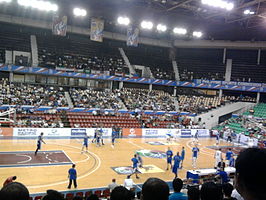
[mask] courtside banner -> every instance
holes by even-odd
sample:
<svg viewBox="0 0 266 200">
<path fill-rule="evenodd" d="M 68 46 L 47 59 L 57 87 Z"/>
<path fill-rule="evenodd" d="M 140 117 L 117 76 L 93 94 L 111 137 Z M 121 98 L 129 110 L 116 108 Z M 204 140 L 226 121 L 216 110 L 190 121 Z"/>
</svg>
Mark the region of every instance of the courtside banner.
<svg viewBox="0 0 266 200">
<path fill-rule="evenodd" d="M 177 137 L 181 136 L 180 129 L 142 129 L 142 136 L 145 137 L 165 137 L 169 136 L 173 137 Z"/>
<path fill-rule="evenodd" d="M 0 138 L 3 137 L 12 137 L 13 135 L 13 128 L 0 128 Z"/>
<path fill-rule="evenodd" d="M 142 129 L 138 128 L 130 128 L 132 129 L 128 128 L 123 128 L 122 130 L 124 138 L 125 137 L 131 137 L 135 138 L 138 137 L 142 137 Z"/>
<path fill-rule="evenodd" d="M 85 134 L 90 137 L 94 137 L 95 129 L 96 128 L 14 128 L 13 132 L 13 136 L 16 137 L 35 137 L 39 136 L 42 132 L 44 133 L 44 137 L 84 137 Z M 103 128 L 103 137 L 111 137 L 112 133 L 112 129 L 110 128 Z"/>
</svg>

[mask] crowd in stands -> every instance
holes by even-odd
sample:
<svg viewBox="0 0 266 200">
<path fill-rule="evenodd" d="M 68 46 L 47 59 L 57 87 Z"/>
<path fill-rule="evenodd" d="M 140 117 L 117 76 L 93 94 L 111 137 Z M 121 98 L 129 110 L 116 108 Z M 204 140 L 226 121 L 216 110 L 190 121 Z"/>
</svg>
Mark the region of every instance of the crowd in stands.
<svg viewBox="0 0 266 200">
<path fill-rule="evenodd" d="M 7 80 L 5 79 L 0 81 L 0 88 L 1 92 L 0 97 L 0 105 L 21 105 L 42 106 L 51 106 L 55 107 L 66 106 L 67 102 L 65 98 L 63 88 L 48 87 L 44 87 L 35 85 L 28 85 L 24 84 L 16 85 L 12 83 L 9 84 Z"/>
<path fill-rule="evenodd" d="M 231 118 L 223 122 L 216 127 L 216 129 L 220 130 L 221 135 L 228 133 L 229 132 L 233 132 L 237 134 L 242 134 L 248 136 L 257 138 L 259 140 L 264 141 L 266 138 L 266 115 L 262 116 L 255 116 L 254 114 L 258 109 L 262 109 L 266 114 L 266 108 L 265 104 L 260 104 L 239 116 Z"/>
<path fill-rule="evenodd" d="M 135 89 L 127 88 L 123 88 L 121 91 L 119 95 L 122 100 L 126 106 L 129 110 L 144 110 L 165 111 L 172 111 L 176 110 L 174 99 L 171 95 L 165 92 L 157 90 L 153 90 L 151 91 L 147 89 L 139 89 L 133 88 Z"/>
<path fill-rule="evenodd" d="M 115 179 L 113 179 L 111 184 L 107 187 L 112 191 L 109 191 L 107 197 L 98 192 L 94 194 L 90 193 L 85 197 L 85 200 L 98 200 L 102 198 L 108 198 L 111 200 L 135 200 L 139 199 L 144 200 L 266 200 L 265 184 L 266 174 L 265 170 L 266 160 L 266 149 L 249 148 L 240 152 L 237 158 L 235 167 L 236 169 L 234 180 L 235 181 L 234 186 L 229 182 L 221 183 L 218 181 L 205 180 L 201 185 L 195 184 L 187 184 L 185 189 L 182 179 L 175 178 L 172 182 L 173 191 L 170 191 L 169 185 L 164 181 L 158 178 L 148 178 L 143 184 L 140 192 L 136 194 L 134 189 L 126 185 L 120 186 L 116 183 Z M 30 200 L 30 195 L 26 186 L 21 183 L 15 182 L 17 178 L 15 175 L 6 180 L 3 187 L 0 191 L 0 199 L 13 200 Z M 84 195 L 83 192 L 79 192 L 74 197 L 74 193 L 66 196 L 59 192 L 54 190 L 47 190 L 45 195 L 41 198 L 44 200 L 80 200 L 84 199 Z"/>
<path fill-rule="evenodd" d="M 74 88 L 70 90 L 70 94 L 72 98 L 74 105 L 74 107 L 96 108 L 103 109 L 120 109 L 122 108 L 120 104 L 116 94 L 110 90 L 103 91 L 99 91 L 91 89 L 81 90 L 83 89 L 76 89 Z"/>
</svg>

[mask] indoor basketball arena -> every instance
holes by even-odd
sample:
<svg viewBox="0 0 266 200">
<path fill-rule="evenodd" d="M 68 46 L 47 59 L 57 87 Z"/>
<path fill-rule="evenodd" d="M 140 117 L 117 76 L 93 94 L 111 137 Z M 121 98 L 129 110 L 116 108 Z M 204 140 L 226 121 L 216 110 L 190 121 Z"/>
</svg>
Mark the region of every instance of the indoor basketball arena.
<svg viewBox="0 0 266 200">
<path fill-rule="evenodd" d="M 198 200 L 266 200 L 266 168 L 266 0 L 89 0 L 0 0 L 0 200 Z"/>
</svg>

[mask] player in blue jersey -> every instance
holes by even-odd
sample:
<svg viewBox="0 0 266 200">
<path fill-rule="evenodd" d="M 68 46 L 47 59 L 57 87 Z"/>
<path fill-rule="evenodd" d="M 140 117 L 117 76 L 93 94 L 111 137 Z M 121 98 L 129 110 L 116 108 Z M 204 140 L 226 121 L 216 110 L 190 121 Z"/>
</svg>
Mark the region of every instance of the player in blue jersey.
<svg viewBox="0 0 266 200">
<path fill-rule="evenodd" d="M 229 166 L 230 160 L 232 156 L 233 158 L 233 153 L 231 148 L 230 147 L 226 153 L 226 166 Z"/>
<path fill-rule="evenodd" d="M 232 155 L 229 161 L 229 167 L 235 167 L 235 160 L 234 155 Z"/>
<path fill-rule="evenodd" d="M 37 153 L 41 148 L 41 143 L 42 143 L 46 144 L 43 139 L 43 131 L 38 137 L 37 144 L 37 148 L 35 152 L 35 155 L 37 155 Z"/>
<path fill-rule="evenodd" d="M 196 168 L 196 164 L 198 156 L 199 151 L 200 151 L 198 147 L 197 146 L 196 144 L 192 149 L 192 165 L 195 169 Z"/>
<path fill-rule="evenodd" d="M 114 125 L 112 128 L 112 144 L 114 147 L 115 139 L 117 138 L 118 134 L 118 128 Z"/>
<path fill-rule="evenodd" d="M 185 156 L 185 149 L 183 146 L 182 149 L 181 154 L 180 159 L 181 157 L 180 169 L 184 168 L 183 167 L 183 164 Z"/>
<path fill-rule="evenodd" d="M 83 144 L 81 152 L 82 154 L 84 151 L 84 147 L 86 147 L 86 152 L 88 152 L 88 137 L 86 133 L 85 134 L 83 140 Z"/>
<path fill-rule="evenodd" d="M 170 148 L 169 146 L 168 149 L 166 153 L 167 159 L 167 169 L 166 170 L 170 169 L 168 167 L 170 163 L 170 165 L 172 170 L 172 161 L 173 153 L 171 149 Z"/>
<path fill-rule="evenodd" d="M 174 164 L 172 170 L 172 171 L 175 175 L 175 179 L 176 178 L 178 177 L 177 173 L 178 175 L 178 169 L 180 164 L 181 158 L 179 155 L 179 152 L 176 152 L 178 153 L 174 156 L 173 161 L 174 159 Z"/>
<path fill-rule="evenodd" d="M 137 157 L 136 153 L 132 159 L 131 158 L 132 163 L 133 173 L 129 176 L 133 176 L 131 175 L 135 174 L 137 179 L 139 179 L 138 175 L 137 175 L 139 171 L 138 170 L 139 159 L 138 161 Z"/>
</svg>

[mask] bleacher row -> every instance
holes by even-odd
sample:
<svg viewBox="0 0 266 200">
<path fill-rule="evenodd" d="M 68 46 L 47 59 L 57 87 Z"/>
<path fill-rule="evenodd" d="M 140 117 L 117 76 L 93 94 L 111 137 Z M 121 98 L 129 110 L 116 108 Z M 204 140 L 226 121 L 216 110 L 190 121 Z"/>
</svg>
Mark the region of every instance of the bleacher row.
<svg viewBox="0 0 266 200">
<path fill-rule="evenodd" d="M 30 52 L 30 35 L 36 35 L 37 39 L 39 59 L 39 66 L 51 68 L 73 69 L 82 70 L 87 73 L 91 73 L 94 69 L 94 73 L 100 73 L 107 72 L 111 75 L 129 75 L 129 70 L 118 51 L 118 47 L 123 48 L 132 65 L 140 65 L 150 67 L 153 77 L 160 79 L 174 80 L 175 78 L 171 61 L 169 59 L 169 49 L 160 47 L 153 47 L 141 44 L 136 48 L 127 47 L 123 42 L 105 39 L 104 43 L 97 43 L 90 41 L 87 36 L 70 34 L 66 37 L 56 37 L 52 35 L 50 31 L 40 29 L 31 27 L 16 26 L 5 24 L 1 24 L 0 37 L 0 63 L 4 61 L 4 51 L 6 50 Z M 187 49 L 177 48 L 175 56 L 179 68 L 181 81 L 190 81 L 194 79 L 219 80 L 224 80 L 225 74 L 225 63 L 223 63 L 223 49 Z M 226 59 L 233 59 L 232 76 L 232 81 L 259 82 L 265 82 L 264 78 L 266 74 L 266 62 L 265 57 L 266 51 L 261 51 L 261 61 L 259 65 L 257 62 L 257 50 L 234 50 L 228 49 Z M 143 75 L 139 72 L 138 76 Z"/>
</svg>

